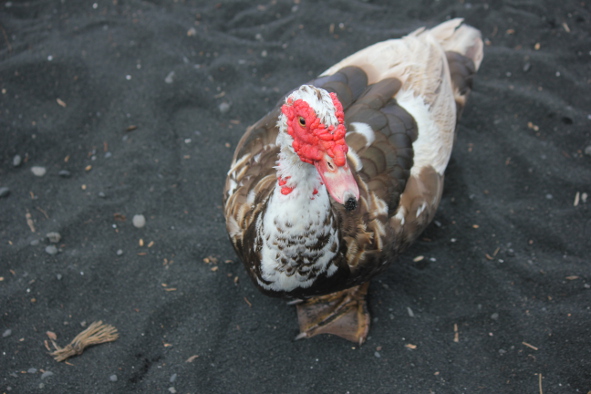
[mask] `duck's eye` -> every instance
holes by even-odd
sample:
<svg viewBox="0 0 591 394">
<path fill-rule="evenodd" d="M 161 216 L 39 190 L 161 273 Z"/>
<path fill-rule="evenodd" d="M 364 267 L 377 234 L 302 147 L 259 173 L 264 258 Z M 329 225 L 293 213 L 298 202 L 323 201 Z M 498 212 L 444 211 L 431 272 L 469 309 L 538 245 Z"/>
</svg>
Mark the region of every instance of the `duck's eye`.
<svg viewBox="0 0 591 394">
<path fill-rule="evenodd" d="M 299 117 L 299 124 L 301 127 L 305 127 L 306 126 L 306 122 L 304 118 L 303 117 Z"/>
</svg>

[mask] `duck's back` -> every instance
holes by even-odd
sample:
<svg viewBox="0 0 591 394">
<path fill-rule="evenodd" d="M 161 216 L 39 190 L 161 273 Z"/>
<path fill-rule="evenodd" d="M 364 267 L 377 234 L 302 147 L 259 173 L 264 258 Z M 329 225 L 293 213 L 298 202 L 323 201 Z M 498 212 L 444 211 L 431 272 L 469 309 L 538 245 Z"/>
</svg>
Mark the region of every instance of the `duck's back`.
<svg viewBox="0 0 591 394">
<path fill-rule="evenodd" d="M 362 271 L 364 266 L 369 265 L 376 269 L 376 259 L 386 263 L 415 239 L 432 220 L 440 200 L 443 186 L 443 174 L 451 154 L 456 126 L 472 84 L 472 77 L 482 61 L 482 43 L 479 31 L 463 24 L 460 18 L 442 24 L 430 30 L 420 29 L 401 39 L 388 40 L 363 49 L 331 67 L 311 83 L 335 92 L 343 102 L 348 132 L 347 142 L 351 149 L 349 158 L 352 163 L 357 163 L 360 188 L 364 190 L 357 214 L 346 213 L 340 206 L 349 247 L 347 258 L 350 266 Z"/>
</svg>

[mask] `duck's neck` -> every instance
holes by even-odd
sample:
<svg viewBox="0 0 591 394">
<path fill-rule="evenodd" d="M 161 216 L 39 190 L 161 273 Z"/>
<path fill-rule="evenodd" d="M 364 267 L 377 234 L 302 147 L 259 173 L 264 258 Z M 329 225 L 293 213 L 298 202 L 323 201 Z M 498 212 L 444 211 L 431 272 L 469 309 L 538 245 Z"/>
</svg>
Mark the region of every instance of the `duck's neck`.
<svg viewBox="0 0 591 394">
<path fill-rule="evenodd" d="M 267 211 L 265 215 L 267 219 L 273 218 L 273 223 L 293 237 L 302 236 L 306 237 L 325 232 L 325 227 L 332 222 L 332 209 L 328 193 L 316 169 L 313 165 L 303 162 L 292 151 L 285 149 L 279 154 L 276 168 L 277 174 L 277 181 L 272 195 L 269 201 Z"/>
<path fill-rule="evenodd" d="M 301 161 L 298 156 L 288 149 L 282 149 L 279 155 L 276 168 L 277 174 L 277 182 L 276 189 L 284 198 L 278 199 L 284 202 L 287 200 L 297 200 L 301 203 L 307 205 L 308 200 L 315 201 L 319 198 L 325 196 L 328 203 L 328 194 L 315 167 L 312 165 Z"/>
<path fill-rule="evenodd" d="M 277 183 L 268 203 L 264 216 L 257 225 L 258 235 L 262 248 L 261 270 L 264 281 L 259 284 L 269 290 L 288 292 L 296 289 L 310 287 L 317 276 L 323 274 L 330 276 L 337 270 L 332 261 L 339 248 L 338 231 L 328 194 L 314 166 L 303 162 L 291 151 L 285 149 L 280 153 L 277 168 Z"/>
</svg>

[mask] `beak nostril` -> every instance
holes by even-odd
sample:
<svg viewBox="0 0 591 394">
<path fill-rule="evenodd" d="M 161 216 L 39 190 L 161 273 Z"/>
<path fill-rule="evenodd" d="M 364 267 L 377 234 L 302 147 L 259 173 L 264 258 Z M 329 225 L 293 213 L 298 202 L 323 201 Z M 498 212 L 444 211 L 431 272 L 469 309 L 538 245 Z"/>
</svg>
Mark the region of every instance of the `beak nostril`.
<svg viewBox="0 0 591 394">
<path fill-rule="evenodd" d="M 334 170 L 334 168 L 333 164 L 329 161 L 328 163 L 327 161 L 327 164 L 330 170 Z"/>
</svg>

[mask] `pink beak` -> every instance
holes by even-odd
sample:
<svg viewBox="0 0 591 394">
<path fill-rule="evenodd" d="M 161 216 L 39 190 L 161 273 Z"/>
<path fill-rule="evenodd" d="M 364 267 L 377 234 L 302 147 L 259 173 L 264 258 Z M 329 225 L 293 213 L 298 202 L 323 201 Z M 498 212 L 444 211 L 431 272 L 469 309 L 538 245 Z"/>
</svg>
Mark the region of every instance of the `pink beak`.
<svg viewBox="0 0 591 394">
<path fill-rule="evenodd" d="M 352 210 L 356 208 L 359 197 L 359 189 L 347 162 L 343 166 L 337 167 L 332 158 L 327 154 L 320 160 L 315 162 L 314 164 L 332 198 L 339 203 L 345 205 L 347 210 Z"/>
</svg>

